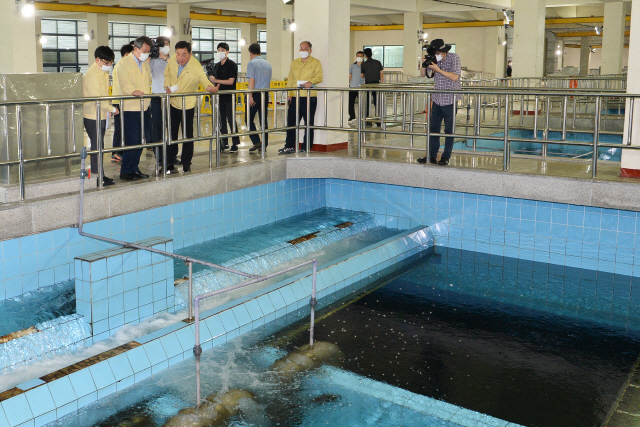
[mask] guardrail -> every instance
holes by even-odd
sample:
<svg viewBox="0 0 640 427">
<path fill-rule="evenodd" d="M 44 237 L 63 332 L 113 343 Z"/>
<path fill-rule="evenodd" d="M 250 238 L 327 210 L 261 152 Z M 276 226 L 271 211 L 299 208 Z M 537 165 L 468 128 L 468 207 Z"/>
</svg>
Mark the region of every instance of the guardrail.
<svg viewBox="0 0 640 427">
<path fill-rule="evenodd" d="M 428 151 L 428 147 L 416 148 L 414 142 L 415 137 L 450 136 L 467 139 L 481 135 L 481 130 L 494 128 L 505 131 L 504 142 L 504 170 L 508 170 L 510 163 L 509 142 L 534 142 L 543 144 L 543 158 L 548 144 L 592 146 L 595 154 L 599 148 L 637 149 L 631 145 L 632 121 L 628 122 L 627 140 L 623 145 L 600 142 L 599 137 L 604 134 L 619 135 L 623 133 L 603 130 L 600 125 L 601 116 L 607 117 L 610 101 L 620 112 L 622 104 L 626 104 L 626 114 L 633 114 L 634 101 L 639 95 L 611 89 L 596 92 L 582 89 L 549 89 L 517 88 L 505 89 L 489 87 L 479 88 L 466 88 L 454 92 L 464 98 L 457 107 L 467 109 L 467 123 L 455 124 L 459 128 L 464 127 L 467 133 L 439 134 L 431 134 L 427 120 L 416 120 L 416 113 L 430 110 L 431 95 L 437 91 L 427 85 L 383 85 L 354 88 L 313 88 L 324 101 L 317 106 L 324 110 L 324 123 L 310 127 L 310 103 L 308 102 L 304 125 L 286 123 L 286 115 L 278 112 L 286 112 L 287 106 L 273 103 L 272 121 L 267 128 L 267 112 L 263 109 L 259 119 L 262 128 L 255 131 L 239 131 L 235 120 L 229 134 L 223 136 L 220 132 L 219 119 L 220 94 L 211 95 L 204 93 L 146 95 L 141 98 L 128 96 L 13 102 L 0 102 L 0 108 L 15 109 L 16 125 L 17 159 L 0 161 L 0 166 L 18 166 L 20 200 L 25 200 L 25 185 L 24 168 L 27 163 L 66 158 L 77 158 L 74 111 L 79 103 L 93 102 L 98 106 L 100 101 L 121 100 L 139 100 L 142 110 L 145 99 L 159 97 L 162 101 L 162 141 L 150 142 L 144 140 L 145 117 L 141 110 L 141 144 L 106 149 L 99 133 L 98 148 L 87 153 L 98 156 L 98 182 L 101 187 L 103 154 L 150 147 L 163 152 L 162 176 L 167 174 L 167 150 L 169 146 L 190 142 L 209 141 L 209 169 L 220 166 L 220 138 L 262 135 L 261 159 L 265 158 L 264 135 L 295 130 L 299 141 L 300 131 L 306 129 L 306 150 L 310 148 L 310 129 L 358 134 L 358 158 L 364 146 L 371 148 Z M 71 111 L 73 149 L 71 153 L 51 154 L 50 135 L 50 116 L 46 114 L 45 132 L 48 145 L 47 155 L 25 159 L 23 148 L 21 110 L 28 106 L 37 106 L 46 110 L 57 104 L 68 104 Z M 196 133 L 193 138 L 186 138 L 186 131 L 183 127 L 182 139 L 171 140 L 171 126 L 168 114 L 171 99 L 182 98 L 182 114 L 185 119 L 185 99 L 189 96 L 196 96 Z M 299 98 L 305 89 L 271 88 L 270 89 L 225 91 L 224 95 L 232 95 L 234 112 L 239 96 L 260 96 L 263 106 L 266 95 L 273 94 L 275 99 L 284 98 L 293 91 Z M 350 90 L 359 92 L 357 127 L 344 126 L 345 96 Z M 410 147 L 369 144 L 364 137 L 369 134 L 409 136 Z M 567 117 L 571 114 L 571 129 L 578 133 L 594 133 L 593 143 L 566 141 Z M 209 95 L 213 109 L 210 118 L 211 132 L 205 135 L 202 129 L 203 116 L 201 112 L 202 99 Z M 364 117 L 365 92 L 371 92 L 379 99 L 371 117 Z M 580 115 L 594 119 L 594 128 L 589 130 L 576 130 L 576 120 Z M 521 138 L 508 135 L 510 129 L 533 129 L 533 138 Z M 509 120 L 517 111 L 513 107 L 520 104 L 520 127 L 510 125 Z M 562 117 L 562 126 L 558 129 L 552 129 L 549 122 L 553 110 L 554 117 Z M 533 127 L 524 128 L 524 117 L 531 113 L 534 117 Z M 549 140 L 548 136 L 551 131 L 562 132 L 562 140 Z M 338 111 L 338 118 L 328 122 L 329 103 L 332 111 Z M 380 130 L 366 128 L 366 124 L 374 121 L 380 124 Z M 592 155 L 594 166 L 591 176 L 596 177 L 597 155 Z M 487 135 L 480 138 L 487 140 L 503 140 L 501 137 Z M 156 155 L 155 174 L 160 175 L 160 164 Z M 538 128 L 544 131 L 544 138 L 538 138 Z M 300 103 L 296 103 L 296 116 L 300 115 Z M 540 114 L 544 115 L 544 127 L 540 127 Z M 124 115 L 119 116 L 123 134 Z M 249 114 L 245 114 L 245 123 L 250 126 Z M 491 108 L 491 118 L 487 120 L 487 108 Z M 328 100 L 329 93 L 339 95 Z M 100 119 L 97 107 L 96 120 Z M 476 138 L 471 138 L 475 147 Z M 296 153 L 300 149 L 296 143 Z"/>
</svg>

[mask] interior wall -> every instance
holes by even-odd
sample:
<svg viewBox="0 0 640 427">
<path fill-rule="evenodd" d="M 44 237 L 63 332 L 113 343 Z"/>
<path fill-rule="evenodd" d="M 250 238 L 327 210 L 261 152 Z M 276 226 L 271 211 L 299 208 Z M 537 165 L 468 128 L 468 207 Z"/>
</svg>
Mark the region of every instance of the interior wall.
<svg viewBox="0 0 640 427">
<path fill-rule="evenodd" d="M 580 67 L 580 48 L 566 47 L 564 48 L 563 65 L 565 67 L 571 66 L 576 67 Z M 599 68 L 602 63 L 602 49 L 596 47 L 595 52 L 591 53 L 589 63 L 589 68 L 592 69 Z M 624 47 L 623 54 L 623 67 L 628 66 L 629 58 L 629 49 Z"/>
</svg>

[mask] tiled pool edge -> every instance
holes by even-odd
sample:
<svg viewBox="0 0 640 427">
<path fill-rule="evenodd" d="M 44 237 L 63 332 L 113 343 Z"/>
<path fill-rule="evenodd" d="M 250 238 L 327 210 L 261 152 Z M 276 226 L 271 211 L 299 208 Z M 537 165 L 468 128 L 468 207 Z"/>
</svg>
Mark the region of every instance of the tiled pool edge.
<svg viewBox="0 0 640 427">
<path fill-rule="evenodd" d="M 0 427 L 38 427 L 56 420 L 97 400 L 134 384 L 178 362 L 193 357 L 192 352 L 195 340 L 194 325 L 177 324 L 172 327 L 162 330 L 163 334 L 154 333 L 139 339 L 142 345 L 78 371 L 45 384 L 38 385 L 0 403 Z M 311 291 L 311 275 L 307 272 L 278 283 L 261 292 L 260 296 L 253 294 L 240 303 L 234 301 L 230 307 L 221 306 L 213 310 L 216 314 L 206 313 L 200 325 L 202 349 L 209 349 L 307 306 Z M 432 246 L 433 242 L 427 227 L 417 227 L 406 232 L 370 246 L 319 268 L 317 279 L 318 299 L 322 298 Z"/>
</svg>

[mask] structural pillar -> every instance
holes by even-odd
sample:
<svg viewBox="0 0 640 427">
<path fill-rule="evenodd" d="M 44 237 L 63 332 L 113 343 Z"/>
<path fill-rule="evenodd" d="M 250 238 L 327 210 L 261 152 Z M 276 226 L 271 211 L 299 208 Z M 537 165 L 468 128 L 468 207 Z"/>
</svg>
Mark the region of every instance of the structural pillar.
<svg viewBox="0 0 640 427">
<path fill-rule="evenodd" d="M 404 76 L 409 78 L 419 76 L 420 74 L 423 40 L 418 40 L 418 31 L 423 29 L 423 16 L 422 12 L 410 12 L 404 14 L 403 45 L 403 72 Z"/>
<path fill-rule="evenodd" d="M 514 26 L 513 53 L 513 60 L 514 64 L 513 73 L 513 77 L 543 77 L 544 68 L 545 40 L 545 14 L 546 0 L 513 0 L 515 15 L 515 19 L 518 23 Z"/>
<path fill-rule="evenodd" d="M 43 55 L 42 44 L 40 41 L 40 37 L 42 32 L 41 27 L 41 18 L 37 16 L 35 20 L 36 34 L 36 54 L 37 72 L 43 72 Z"/>
<path fill-rule="evenodd" d="M 617 2 L 613 3 L 604 3 L 604 17 L 602 47 L 602 56 L 601 75 L 616 74 L 620 74 L 622 70 L 623 57 L 626 10 L 625 6 L 623 2 Z"/>
<path fill-rule="evenodd" d="M 580 64 L 580 76 L 588 76 L 589 72 L 589 65 L 591 50 L 590 41 L 589 37 L 581 37 Z"/>
<path fill-rule="evenodd" d="M 37 46 L 38 41 L 36 37 L 38 33 L 36 26 L 36 20 L 35 16 L 29 17 L 24 17 L 17 9 L 15 1 L 0 1 L 0 28 L 2 28 L 3 37 L 0 46 L 0 57 L 3 59 L 0 62 L 0 74 L 11 73 L 34 73 L 38 72 L 38 65 L 42 68 L 42 63 L 38 64 Z"/>
<path fill-rule="evenodd" d="M 97 47 L 107 45 L 109 44 L 108 23 L 108 14 L 87 13 L 87 30 L 90 35 L 93 30 L 93 38 L 88 41 L 88 48 L 89 66 L 94 62 L 94 53 Z"/>
<path fill-rule="evenodd" d="M 185 25 L 188 18 L 190 18 L 190 4 L 171 4 L 167 4 L 167 28 L 173 28 L 174 32 L 170 38 L 172 55 L 176 43 L 179 41 L 186 41 L 190 43 L 192 40 L 191 31 L 190 27 L 186 32 Z"/>
<path fill-rule="evenodd" d="M 293 20 L 293 7 L 289 5 L 285 5 L 282 0 L 266 0 L 267 54 L 267 59 L 272 66 L 272 75 L 274 80 L 283 80 L 287 77 L 290 64 L 293 58 L 293 36 L 290 30 L 283 28 L 283 20 Z"/>
<path fill-rule="evenodd" d="M 503 26 L 499 27 L 485 27 L 485 57 L 484 66 L 485 78 L 500 78 L 504 77 L 506 69 L 505 65 L 506 49 L 506 45 L 501 44 L 505 39 L 505 31 Z"/>
<path fill-rule="evenodd" d="M 629 60 L 627 74 L 627 93 L 632 94 L 640 94 L 640 0 L 632 0 L 632 7 L 629 50 Z M 629 101 L 627 101 L 625 111 L 626 113 L 623 140 L 623 144 L 627 144 L 629 140 L 629 121 L 632 120 L 631 141 L 631 145 L 640 145 L 640 98 L 636 98 L 634 102 L 634 108 L 633 117 L 630 117 L 630 108 Z M 621 177 L 629 177 L 640 178 L 640 151 L 634 150 L 622 150 L 621 165 Z"/>
<path fill-rule="evenodd" d="M 312 55 L 321 61 L 323 69 L 323 83 L 319 86 L 330 87 L 348 87 L 348 66 L 352 59 L 349 51 L 350 43 L 350 0 L 315 0 L 311 2 L 296 2 L 295 7 L 295 18 L 297 26 L 294 38 L 294 47 L 297 54 L 299 44 L 303 41 L 310 41 L 313 45 Z M 314 151 L 331 151 L 337 147 L 346 148 L 347 138 L 347 133 L 322 131 L 317 130 L 315 134 Z M 329 93 L 328 98 L 328 113 L 327 122 L 328 126 L 340 126 L 340 93 Z M 325 120 L 324 105 L 324 95 L 321 91 L 318 95 L 317 111 L 315 118 L 315 124 L 323 125 Z M 347 102 L 348 96 L 344 96 L 343 120 L 345 125 L 348 113 Z"/>
<path fill-rule="evenodd" d="M 250 60 L 248 48 L 251 44 L 258 42 L 258 35 L 257 24 L 242 23 L 240 24 L 241 32 L 241 40 L 244 40 L 245 45 L 240 47 L 241 53 L 241 71 L 246 72 L 248 64 Z"/>
</svg>

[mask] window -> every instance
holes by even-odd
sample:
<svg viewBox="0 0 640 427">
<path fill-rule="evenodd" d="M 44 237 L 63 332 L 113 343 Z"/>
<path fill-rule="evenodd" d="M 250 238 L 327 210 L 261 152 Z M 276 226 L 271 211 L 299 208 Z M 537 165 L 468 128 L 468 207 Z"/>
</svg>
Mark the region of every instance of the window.
<svg viewBox="0 0 640 427">
<path fill-rule="evenodd" d="M 390 45 L 388 46 L 364 46 L 363 49 L 370 48 L 372 49 L 372 58 L 378 60 L 382 63 L 385 68 L 403 68 L 403 46 L 396 46 Z"/>
<path fill-rule="evenodd" d="M 228 57 L 239 65 L 241 59 L 239 42 L 240 36 L 240 29 L 225 28 L 193 27 L 192 32 L 192 49 L 194 55 L 200 62 L 214 58 L 214 52 L 217 51 L 216 46 L 221 42 L 226 42 L 229 46 L 229 53 Z"/>
<path fill-rule="evenodd" d="M 152 38 L 152 39 L 160 36 L 165 26 L 155 25 L 114 22 L 108 22 L 110 40 L 109 45 L 114 51 L 116 63 L 120 58 L 120 50 L 122 45 L 127 44 L 138 37 L 143 35 Z"/>
<path fill-rule="evenodd" d="M 267 58 L 266 53 L 267 55 L 267 32 L 263 30 L 259 30 L 258 33 L 258 42 L 260 46 L 262 58 L 266 60 Z"/>
<path fill-rule="evenodd" d="M 41 19 L 41 29 L 42 35 L 45 39 L 42 45 L 43 51 L 43 72 L 85 72 L 88 68 L 88 43 L 84 36 L 87 31 L 87 21 L 67 20 Z"/>
</svg>

